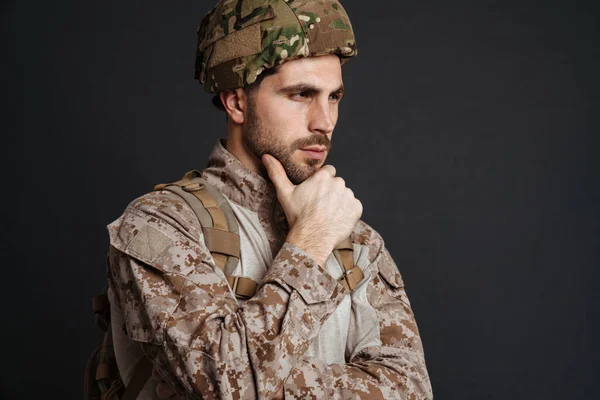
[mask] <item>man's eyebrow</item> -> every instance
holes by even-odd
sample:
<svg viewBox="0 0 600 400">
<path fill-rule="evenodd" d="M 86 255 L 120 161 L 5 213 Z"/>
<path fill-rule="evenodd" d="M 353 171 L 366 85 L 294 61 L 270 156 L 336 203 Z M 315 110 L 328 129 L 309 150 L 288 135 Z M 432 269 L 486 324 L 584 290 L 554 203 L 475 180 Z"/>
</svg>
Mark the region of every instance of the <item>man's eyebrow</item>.
<svg viewBox="0 0 600 400">
<path fill-rule="evenodd" d="M 277 92 L 280 94 L 307 93 L 308 94 L 318 94 L 322 92 L 321 88 L 305 83 L 300 83 L 282 88 Z M 342 85 L 329 94 L 343 94 L 345 90 L 343 83 Z"/>
<path fill-rule="evenodd" d="M 341 95 L 345 93 L 345 88 L 343 84 L 341 84 L 340 87 L 332 92 L 330 93 L 332 94 L 336 94 Z"/>
</svg>

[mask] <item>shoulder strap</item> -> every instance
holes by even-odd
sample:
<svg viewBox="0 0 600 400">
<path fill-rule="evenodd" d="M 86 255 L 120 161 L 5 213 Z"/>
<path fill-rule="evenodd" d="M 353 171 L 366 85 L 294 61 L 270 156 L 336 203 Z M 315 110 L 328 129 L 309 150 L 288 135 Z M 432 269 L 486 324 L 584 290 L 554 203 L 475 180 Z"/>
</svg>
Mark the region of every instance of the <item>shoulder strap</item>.
<svg viewBox="0 0 600 400">
<path fill-rule="evenodd" d="M 154 190 L 168 190 L 182 197 L 190 206 L 196 215 L 202 227 L 206 246 L 215 260 L 215 264 L 223 271 L 232 290 L 238 298 L 250 298 L 255 294 L 258 287 L 258 283 L 249 278 L 231 275 L 239 262 L 240 252 L 239 226 L 231 208 L 224 196 L 217 190 L 200 178 L 200 171 L 194 170 L 186 173 L 182 179 L 174 183 L 155 185 Z"/>
<path fill-rule="evenodd" d="M 104 333 L 103 342 L 92 354 L 87 363 L 84 378 L 84 398 L 87 400 L 118 398 L 116 396 L 124 390 L 124 386 L 120 376 L 114 352 L 111 324 L 110 307 L 109 300 L 106 292 L 108 287 L 106 286 L 103 293 L 92 298 L 92 305 L 97 324 Z"/>
<path fill-rule="evenodd" d="M 106 293 L 108 287 L 106 286 L 103 293 L 92 298 L 92 305 L 97 325 L 105 332 L 102 345 L 94 351 L 87 363 L 84 381 L 84 396 L 86 400 L 108 399 L 135 400 L 151 376 L 153 366 L 149 358 L 143 357 L 134 369 L 131 379 L 126 387 L 121 379 L 114 352 L 109 299 Z"/>
<path fill-rule="evenodd" d="M 351 239 L 347 238 L 335 247 L 333 254 L 339 263 L 344 269 L 344 273 L 339 279 L 339 283 L 351 292 L 355 290 L 359 282 L 363 279 L 364 275 L 360 267 L 354 265 L 353 256 L 353 247 Z"/>
<path fill-rule="evenodd" d="M 131 378 L 120 400 L 136 400 L 139 394 L 142 390 L 150 378 L 152 374 L 153 364 L 147 357 L 143 357 L 136 366 L 133 373 Z"/>
</svg>

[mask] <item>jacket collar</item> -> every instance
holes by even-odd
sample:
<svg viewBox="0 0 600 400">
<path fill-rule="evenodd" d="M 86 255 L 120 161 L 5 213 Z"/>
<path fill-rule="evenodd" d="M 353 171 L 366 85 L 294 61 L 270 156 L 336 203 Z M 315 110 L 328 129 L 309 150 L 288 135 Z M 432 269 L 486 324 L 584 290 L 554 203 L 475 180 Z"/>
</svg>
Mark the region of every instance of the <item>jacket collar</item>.
<svg viewBox="0 0 600 400">
<path fill-rule="evenodd" d="M 272 203 L 276 196 L 276 191 L 274 185 L 260 175 L 252 171 L 241 162 L 225 148 L 226 141 L 222 139 L 218 141 L 209 157 L 207 168 L 203 172 L 203 176 L 208 182 L 219 190 L 230 200 L 246 208 L 256 212 L 263 207 L 265 202 Z"/>
<path fill-rule="evenodd" d="M 273 184 L 258 174 L 252 171 L 225 149 L 225 140 L 219 140 L 210 155 L 207 168 L 202 173 L 202 177 L 210 184 L 216 188 L 231 201 L 247 209 L 256 212 L 260 223 L 267 237 L 273 256 L 278 252 L 284 241 L 289 229 L 284 212 L 277 198 L 275 188 Z"/>
</svg>

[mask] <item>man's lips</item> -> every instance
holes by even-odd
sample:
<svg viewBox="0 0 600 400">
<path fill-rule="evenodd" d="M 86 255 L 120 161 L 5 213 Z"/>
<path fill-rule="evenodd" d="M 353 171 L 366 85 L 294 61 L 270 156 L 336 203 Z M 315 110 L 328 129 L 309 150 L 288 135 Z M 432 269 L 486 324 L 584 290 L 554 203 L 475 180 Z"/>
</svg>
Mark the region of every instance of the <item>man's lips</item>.
<svg viewBox="0 0 600 400">
<path fill-rule="evenodd" d="M 311 146 L 303 148 L 300 150 L 308 151 L 323 152 L 327 151 L 327 147 L 323 146 Z"/>
<path fill-rule="evenodd" d="M 323 159 L 327 151 L 327 147 L 317 146 L 309 146 L 311 147 L 302 148 L 301 150 L 307 154 L 310 158 L 319 159 Z"/>
</svg>

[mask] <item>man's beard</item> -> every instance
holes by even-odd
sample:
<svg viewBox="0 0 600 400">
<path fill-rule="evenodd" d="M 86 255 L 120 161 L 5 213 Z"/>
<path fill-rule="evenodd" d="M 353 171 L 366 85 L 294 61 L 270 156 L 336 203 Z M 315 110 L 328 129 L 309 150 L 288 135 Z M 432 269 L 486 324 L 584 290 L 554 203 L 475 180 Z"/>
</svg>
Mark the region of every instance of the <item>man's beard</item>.
<svg viewBox="0 0 600 400">
<path fill-rule="evenodd" d="M 331 142 L 325 135 L 319 134 L 313 134 L 308 137 L 296 140 L 289 145 L 284 144 L 277 135 L 277 133 L 270 130 L 264 126 L 256 114 L 256 110 L 254 102 L 249 95 L 247 122 L 244 127 L 243 134 L 243 140 L 245 147 L 249 150 L 260 160 L 263 154 L 269 154 L 279 160 L 291 182 L 295 184 L 299 184 L 306 180 L 316 171 L 321 160 L 309 158 L 305 160 L 305 165 L 301 165 L 295 164 L 292 160 L 292 155 L 296 150 L 316 145 L 325 147 L 328 154 L 331 149 Z"/>
</svg>

